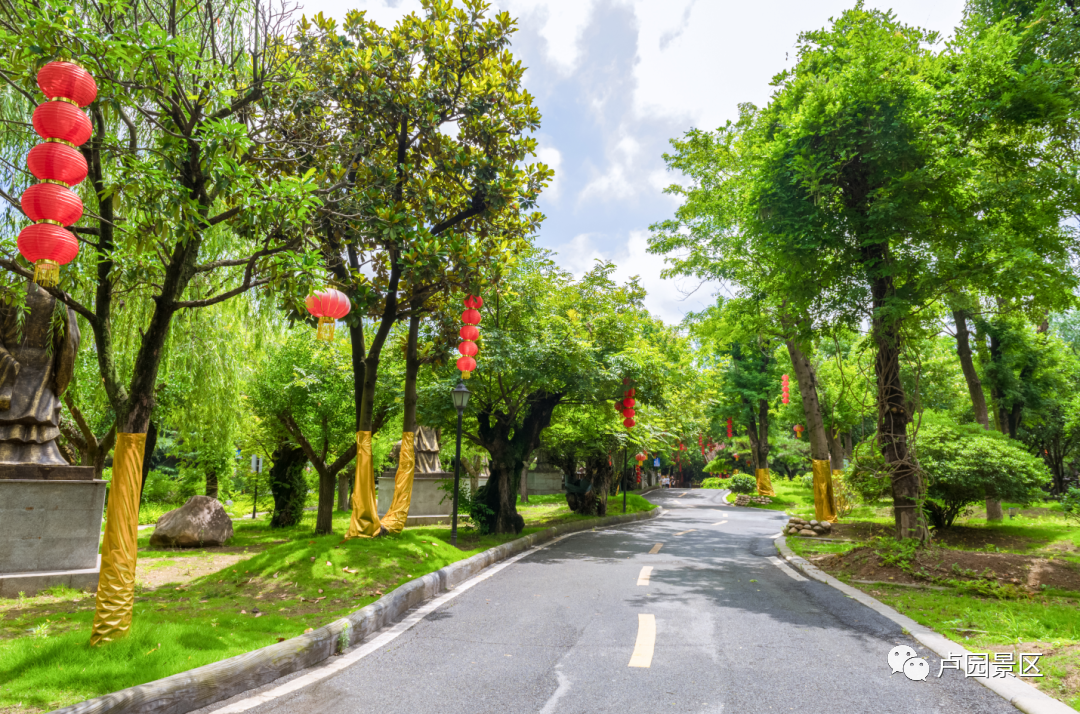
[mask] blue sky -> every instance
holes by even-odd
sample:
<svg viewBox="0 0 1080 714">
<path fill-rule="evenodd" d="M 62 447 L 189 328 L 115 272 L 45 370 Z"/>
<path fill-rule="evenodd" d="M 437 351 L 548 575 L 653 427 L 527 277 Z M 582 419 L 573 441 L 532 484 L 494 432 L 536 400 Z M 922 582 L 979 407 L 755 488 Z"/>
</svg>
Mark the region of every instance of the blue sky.
<svg viewBox="0 0 1080 714">
<path fill-rule="evenodd" d="M 544 116 L 539 134 L 539 158 L 556 170 L 556 178 L 540 202 L 547 217 L 538 237 L 539 244 L 557 251 L 560 263 L 580 275 L 599 257 L 617 263 L 619 279 L 638 275 L 650 294 L 645 303 L 653 314 L 670 322 L 678 322 L 687 311 L 702 309 L 713 301 L 717 285 L 661 278 L 662 259 L 645 253 L 649 225 L 672 215 L 676 203 L 661 190 L 679 177 L 666 172 L 662 157 L 670 139 L 693 127 L 711 130 L 736 117 L 738 103 L 766 104 L 771 77 L 792 64 L 797 33 L 827 25 L 828 19 L 854 4 L 854 0 L 763 0 L 737 3 L 724 0 L 498 0 L 492 4 L 519 19 L 514 50 L 528 68 L 525 81 Z M 867 0 L 866 6 L 893 10 L 901 21 L 950 35 L 962 16 L 963 0 Z M 389 26 L 405 13 L 420 10 L 417 0 L 301 0 L 305 14 L 321 13 L 341 19 L 349 9 L 366 10 L 370 18 Z"/>
</svg>

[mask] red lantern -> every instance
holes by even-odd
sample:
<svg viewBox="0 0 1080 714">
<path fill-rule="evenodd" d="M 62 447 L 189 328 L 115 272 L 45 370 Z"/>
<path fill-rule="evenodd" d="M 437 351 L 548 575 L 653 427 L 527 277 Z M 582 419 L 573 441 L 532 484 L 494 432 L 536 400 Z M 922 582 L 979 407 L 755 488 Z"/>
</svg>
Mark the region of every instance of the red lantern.
<svg viewBox="0 0 1080 714">
<path fill-rule="evenodd" d="M 457 359 L 456 365 L 457 369 L 461 371 L 463 378 L 468 378 L 469 374 L 476 368 L 477 364 L 475 359 L 470 356 L 463 356 Z"/>
<path fill-rule="evenodd" d="M 804 428 L 803 426 L 799 425 L 795 425 L 793 428 L 795 432 L 797 438 L 801 438 L 801 433 L 803 432 Z"/>
<path fill-rule="evenodd" d="M 52 141 L 32 147 L 27 158 L 27 165 L 32 174 L 41 181 L 58 181 L 71 187 L 81 182 L 87 177 L 88 167 L 85 159 L 79 151 L 72 146 Z"/>
<path fill-rule="evenodd" d="M 78 65 L 70 62 L 56 61 L 47 64 L 39 71 L 37 76 L 38 86 L 49 99 L 61 98 L 70 100 L 80 107 L 84 107 L 91 103 L 96 98 L 97 88 L 95 80 L 89 72 Z"/>
<path fill-rule="evenodd" d="M 472 357 L 478 354 L 478 347 L 475 342 L 469 341 L 464 341 L 459 346 L 459 351 L 462 355 Z"/>
<path fill-rule="evenodd" d="M 474 296 L 470 295 L 465 298 L 464 303 L 465 307 L 478 310 L 482 308 L 483 304 L 482 298 L 478 296 Z"/>
<path fill-rule="evenodd" d="M 635 456 L 635 459 L 639 462 L 639 466 L 640 466 L 640 462 L 644 461 L 646 457 L 644 453 L 640 453 Z"/>
<path fill-rule="evenodd" d="M 82 200 L 68 189 L 84 180 L 88 171 L 87 162 L 77 148 L 92 135 L 92 123 L 79 109 L 95 100 L 97 89 L 93 77 L 85 70 L 71 62 L 50 62 L 38 72 L 38 85 L 50 100 L 36 109 L 31 120 L 35 130 L 46 142 L 31 149 L 27 157 L 27 165 L 33 175 L 44 183 L 31 186 L 21 197 L 22 210 L 36 223 L 21 230 L 17 243 L 22 256 L 35 264 L 34 280 L 44 286 L 58 283 L 60 266 L 69 262 L 78 254 L 78 242 L 74 235 L 62 227 L 76 223 L 83 214 Z"/>
<path fill-rule="evenodd" d="M 633 408 L 636 404 L 635 399 L 627 397 L 622 401 L 623 405 L 628 408 Z"/>
<path fill-rule="evenodd" d="M 726 426 L 727 426 L 727 438 L 731 439 L 733 435 L 733 422 L 732 418 L 728 418 Z"/>
<path fill-rule="evenodd" d="M 625 408 L 622 413 L 625 418 L 633 418 L 636 414 L 635 410 L 631 408 Z"/>
<path fill-rule="evenodd" d="M 74 105 L 64 101 L 49 101 L 38 106 L 32 116 L 32 123 L 36 132 L 44 139 L 54 138 L 63 140 L 75 145 L 80 145 L 86 142 L 92 134 L 92 125 L 90 119 Z"/>
<path fill-rule="evenodd" d="M 625 418 L 623 423 L 626 428 L 633 428 L 636 423 L 634 419 L 630 417 Z"/>
<path fill-rule="evenodd" d="M 32 221 L 50 221 L 58 223 L 63 226 L 69 226 L 78 221 L 83 212 L 83 205 L 80 198 L 70 190 L 58 184 L 44 183 L 31 185 L 24 193 L 21 198 L 22 209 Z"/>
<path fill-rule="evenodd" d="M 29 261 L 36 264 L 40 260 L 47 264 L 41 267 L 43 271 L 50 269 L 55 273 L 61 265 L 68 264 L 78 253 L 78 242 L 73 234 L 61 227 L 47 223 L 36 223 L 26 227 L 20 232 L 17 242 L 17 246 L 21 254 Z"/>
<path fill-rule="evenodd" d="M 472 325 L 464 325 L 459 332 L 460 337 L 465 340 L 476 341 L 479 337 L 479 331 L 477 327 Z"/>
<path fill-rule="evenodd" d="M 307 297 L 305 302 L 308 310 L 315 317 L 319 318 L 316 339 L 324 341 L 331 341 L 334 336 L 334 324 L 336 320 L 342 318 L 349 313 L 351 305 L 347 295 L 335 289 L 329 288 L 323 291 Z"/>
<path fill-rule="evenodd" d="M 478 310 L 472 308 L 465 310 L 462 314 L 462 321 L 467 325 L 472 325 L 474 326 L 480 324 L 481 320 L 481 315 Z"/>
</svg>

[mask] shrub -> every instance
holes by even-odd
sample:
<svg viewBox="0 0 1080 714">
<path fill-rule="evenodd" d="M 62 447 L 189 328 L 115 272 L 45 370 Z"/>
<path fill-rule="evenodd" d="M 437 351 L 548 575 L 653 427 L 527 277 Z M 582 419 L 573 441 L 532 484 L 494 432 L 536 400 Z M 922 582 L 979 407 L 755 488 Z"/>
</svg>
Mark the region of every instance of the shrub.
<svg viewBox="0 0 1080 714">
<path fill-rule="evenodd" d="M 990 498 L 1025 503 L 1035 496 L 1039 486 L 1049 481 L 1050 475 L 1043 461 L 1029 453 L 1017 442 L 997 432 L 986 431 L 977 425 L 959 425 L 931 421 L 922 425 L 915 442 L 919 463 L 926 476 L 927 489 L 924 509 L 932 525 L 938 528 L 948 528 L 966 506 Z"/>
<path fill-rule="evenodd" d="M 701 484 L 701 488 L 712 489 L 719 489 L 724 488 L 723 484 L 721 479 L 717 477 L 710 477 L 702 480 Z"/>
<path fill-rule="evenodd" d="M 803 486 L 809 489 L 813 488 L 813 473 L 806 473 L 797 478 L 797 482 Z"/>
<path fill-rule="evenodd" d="M 728 486 L 731 492 L 738 494 L 749 494 L 757 492 L 757 484 L 755 479 L 745 474 L 738 474 L 731 477 L 728 482 Z"/>
<path fill-rule="evenodd" d="M 1062 495 L 1060 501 L 1063 513 L 1068 520 L 1076 522 L 1080 522 L 1080 488 L 1074 487 L 1070 487 L 1067 492 Z"/>
</svg>

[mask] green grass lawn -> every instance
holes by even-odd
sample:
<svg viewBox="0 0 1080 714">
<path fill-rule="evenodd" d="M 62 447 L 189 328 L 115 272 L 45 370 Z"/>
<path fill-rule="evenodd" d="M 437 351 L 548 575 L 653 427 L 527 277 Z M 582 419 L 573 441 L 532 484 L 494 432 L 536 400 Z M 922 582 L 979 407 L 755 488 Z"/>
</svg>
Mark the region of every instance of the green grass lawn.
<svg viewBox="0 0 1080 714">
<path fill-rule="evenodd" d="M 46 711 L 234 656 L 295 636 L 353 612 L 408 581 L 509 540 L 516 536 L 481 536 L 467 529 L 459 531 L 458 548 L 449 545 L 449 526 L 408 527 L 401 534 L 370 540 L 342 540 L 350 515 L 335 513 L 334 535 L 312 536 L 315 514 L 308 511 L 299 527 L 270 530 L 266 518 L 234 523 L 235 534 L 225 550 L 244 559 L 220 570 L 191 580 L 137 591 L 132 634 L 123 640 L 93 650 L 88 643 L 94 608 L 94 595 L 62 588 L 34 598 L 0 601 L 0 713 Z M 561 522 L 588 519 L 570 512 L 562 495 L 530 497 L 530 504 L 519 508 L 527 523 L 523 536 Z M 148 543 L 150 528 L 140 532 L 140 558 L 168 563 L 206 557 L 204 550 L 150 550 Z M 654 506 L 636 494 L 628 495 L 628 512 L 648 510 Z M 609 501 L 609 514 L 621 513 L 621 498 Z"/>
<path fill-rule="evenodd" d="M 1017 589 L 1000 590 L 1011 597 L 990 597 L 980 594 L 971 584 L 954 581 L 943 590 L 856 583 L 841 575 L 845 580 L 906 615 L 974 652 L 1044 653 L 1040 668 L 1045 677 L 1028 681 L 1075 708 L 1080 708 L 1080 603 L 1080 593 L 1048 589 L 1029 594 Z M 1073 543 L 1076 536 L 1057 516 L 1031 516 L 1031 525 L 1007 521 L 1001 525 L 972 524 L 967 527 L 986 535 L 1004 534 L 1040 544 L 1036 554 L 1055 544 Z M 843 554 L 857 547 L 858 543 L 831 542 L 789 537 L 786 542 L 795 553 L 805 558 L 831 553 Z M 1034 552 L 1018 547 L 1010 550 L 996 548 L 986 552 Z"/>
</svg>

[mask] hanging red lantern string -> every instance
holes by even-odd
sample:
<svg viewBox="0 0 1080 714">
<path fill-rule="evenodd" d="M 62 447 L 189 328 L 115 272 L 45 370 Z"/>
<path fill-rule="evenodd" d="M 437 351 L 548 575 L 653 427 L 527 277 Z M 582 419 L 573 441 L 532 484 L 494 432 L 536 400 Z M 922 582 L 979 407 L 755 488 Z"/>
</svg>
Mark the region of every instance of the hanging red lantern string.
<svg viewBox="0 0 1080 714">
<path fill-rule="evenodd" d="M 305 303 L 309 313 L 318 318 L 317 340 L 326 341 L 332 341 L 334 334 L 335 321 L 344 317 L 349 313 L 351 306 L 349 299 L 344 293 L 335 289 L 330 288 L 307 297 Z"/>
<path fill-rule="evenodd" d="M 727 438 L 730 439 L 733 437 L 733 421 L 730 417 L 726 419 L 727 433 Z"/>
<path fill-rule="evenodd" d="M 461 372 L 462 379 L 469 379 L 478 362 L 473 358 L 478 354 L 479 349 L 476 343 L 480 334 L 477 326 L 481 321 L 481 314 L 479 310 L 483 304 L 482 297 L 470 295 L 464 299 L 464 305 L 467 309 L 462 314 L 462 320 L 464 324 L 459 333 L 463 340 L 459 345 L 458 350 L 462 356 L 458 358 L 456 365 Z"/>
<path fill-rule="evenodd" d="M 78 243 L 73 233 L 64 229 L 79 220 L 84 212 L 80 198 L 69 189 L 86 179 L 89 166 L 77 147 L 86 142 L 92 134 L 92 123 L 80 109 L 96 99 L 97 88 L 93 77 L 84 69 L 73 63 L 56 61 L 48 63 L 39 72 L 37 78 L 39 87 L 49 100 L 35 108 L 32 119 L 34 129 L 46 142 L 31 149 L 27 157 L 27 165 L 31 173 L 42 182 L 29 187 L 21 197 L 22 209 L 34 223 L 24 228 L 19 235 L 16 245 L 23 257 L 35 266 L 34 281 L 43 286 L 56 285 L 59 279 L 59 268 L 74 259 L 78 253 Z"/>
<path fill-rule="evenodd" d="M 782 404 L 789 404 L 789 376 L 785 373 L 782 377 Z"/>
<path fill-rule="evenodd" d="M 623 383 L 624 387 L 622 400 L 616 402 L 616 410 L 623 416 L 623 425 L 628 429 L 633 428 L 636 424 L 634 417 L 636 413 L 634 409 L 636 402 L 634 398 L 635 391 L 631 384 L 630 378 L 624 378 Z"/>
<path fill-rule="evenodd" d="M 705 457 L 705 448 L 703 439 L 702 435 L 699 434 L 698 439 L 699 443 L 699 447 L 701 451 L 703 458 Z"/>
</svg>

